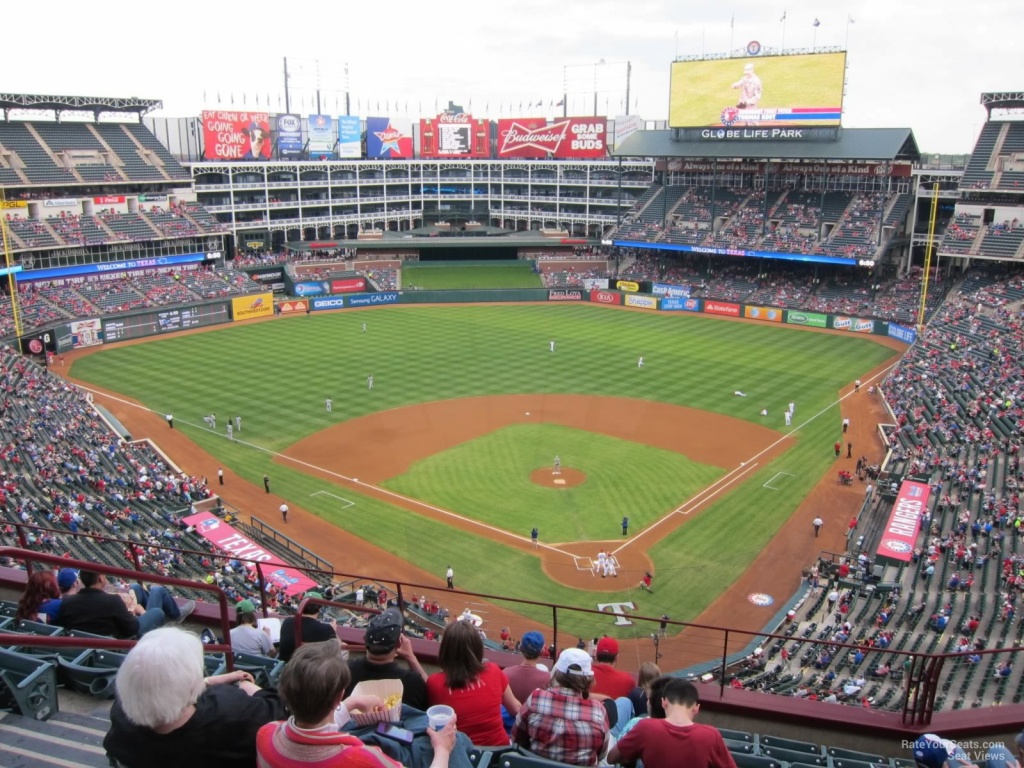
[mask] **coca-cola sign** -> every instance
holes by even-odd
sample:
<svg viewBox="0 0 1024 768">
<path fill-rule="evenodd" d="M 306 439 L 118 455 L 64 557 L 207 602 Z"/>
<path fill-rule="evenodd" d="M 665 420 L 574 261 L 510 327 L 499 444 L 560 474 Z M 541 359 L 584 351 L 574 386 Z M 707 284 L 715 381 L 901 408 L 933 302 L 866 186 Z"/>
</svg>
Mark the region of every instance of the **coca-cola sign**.
<svg viewBox="0 0 1024 768">
<path fill-rule="evenodd" d="M 568 118 L 548 124 L 542 118 L 525 118 L 500 120 L 498 128 L 498 157 L 523 157 L 592 158 L 603 157 L 607 155 L 606 132 L 607 119 L 603 117 L 587 118 Z"/>
<path fill-rule="evenodd" d="M 475 119 L 472 115 L 462 112 L 444 112 L 433 118 L 421 119 L 419 128 L 420 142 L 420 157 L 490 158 L 490 122 L 484 119 Z"/>
</svg>

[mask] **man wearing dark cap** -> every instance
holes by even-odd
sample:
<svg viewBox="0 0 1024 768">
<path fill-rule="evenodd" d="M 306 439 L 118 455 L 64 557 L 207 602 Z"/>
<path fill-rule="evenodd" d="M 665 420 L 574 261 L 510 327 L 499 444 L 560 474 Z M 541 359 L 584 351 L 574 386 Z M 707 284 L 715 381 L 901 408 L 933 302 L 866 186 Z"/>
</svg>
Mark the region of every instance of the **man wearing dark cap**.
<svg viewBox="0 0 1024 768">
<path fill-rule="evenodd" d="M 520 642 L 520 650 L 523 660 L 519 665 L 508 667 L 504 669 L 512 691 L 520 702 L 524 702 L 529 695 L 537 688 L 546 688 L 550 680 L 550 672 L 543 665 L 539 663 L 540 655 L 546 645 L 543 635 L 536 631 L 531 631 L 524 634 Z"/>
<path fill-rule="evenodd" d="M 268 131 L 269 126 L 262 126 L 258 123 L 254 121 L 249 124 L 246 132 L 250 141 L 250 149 L 242 159 L 265 159 L 270 157 L 269 145 L 267 145 Z"/>
<path fill-rule="evenodd" d="M 403 686 L 403 703 L 420 710 L 427 710 L 427 695 L 425 682 L 427 675 L 416 658 L 409 639 L 403 633 L 404 619 L 398 608 L 392 607 L 373 617 L 367 626 L 364 636 L 366 650 L 364 658 L 349 660 L 351 679 L 344 695 L 349 697 L 358 682 L 372 680 L 399 679 Z M 401 658 L 408 663 L 408 670 L 397 663 L 396 658 Z"/>
<path fill-rule="evenodd" d="M 329 618 L 327 623 L 320 622 L 316 616 L 322 606 L 307 601 L 301 617 L 301 637 L 303 643 L 326 641 L 337 637 L 336 626 L 336 621 L 333 617 Z M 279 648 L 279 658 L 284 661 L 288 661 L 296 650 L 295 633 L 295 617 L 288 617 L 282 621 Z M 305 597 L 313 599 L 323 599 L 321 593 L 315 592 L 309 592 Z"/>
<path fill-rule="evenodd" d="M 56 622 L 68 630 L 74 629 L 121 639 L 140 637 L 148 631 L 162 626 L 166 621 L 181 622 L 191 613 L 196 605 L 191 599 L 179 607 L 166 589 L 159 585 L 153 586 L 147 594 L 140 586 L 135 585 L 136 600 L 130 611 L 124 599 L 118 594 L 106 591 L 111 585 L 104 574 L 82 570 L 78 576 L 82 586 L 76 594 L 62 598 Z"/>
</svg>

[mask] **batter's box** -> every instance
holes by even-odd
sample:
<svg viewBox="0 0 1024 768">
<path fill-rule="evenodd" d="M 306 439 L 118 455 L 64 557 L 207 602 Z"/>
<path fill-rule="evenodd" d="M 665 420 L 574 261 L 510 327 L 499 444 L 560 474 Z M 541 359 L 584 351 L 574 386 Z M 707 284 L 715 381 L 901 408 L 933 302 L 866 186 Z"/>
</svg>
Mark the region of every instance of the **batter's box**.
<svg viewBox="0 0 1024 768">
<path fill-rule="evenodd" d="M 326 496 L 334 499 L 341 503 L 341 509 L 345 509 L 355 505 L 355 502 L 325 491 L 318 491 L 311 494 L 311 497 L 322 496 Z"/>
<path fill-rule="evenodd" d="M 771 490 L 783 490 L 789 481 L 785 478 L 791 478 L 796 476 L 794 474 L 785 472 L 778 472 L 761 487 Z"/>
<path fill-rule="evenodd" d="M 574 561 L 578 571 L 589 571 L 593 572 L 595 565 L 593 561 L 590 557 L 585 557 L 573 556 Z"/>
</svg>

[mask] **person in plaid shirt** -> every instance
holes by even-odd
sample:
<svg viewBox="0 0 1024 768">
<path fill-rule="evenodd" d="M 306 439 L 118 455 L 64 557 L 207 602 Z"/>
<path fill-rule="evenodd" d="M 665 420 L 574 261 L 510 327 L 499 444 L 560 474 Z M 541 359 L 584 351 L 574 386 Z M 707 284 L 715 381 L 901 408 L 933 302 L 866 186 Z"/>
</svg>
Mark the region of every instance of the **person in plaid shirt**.
<svg viewBox="0 0 1024 768">
<path fill-rule="evenodd" d="M 588 697 L 593 681 L 591 658 L 585 650 L 571 648 L 562 652 L 556 663 L 549 687 L 533 691 L 521 708 L 512 730 L 512 741 L 544 758 L 571 765 L 594 766 L 605 754 L 609 745 L 609 729 L 604 706 L 599 702 Z"/>
</svg>

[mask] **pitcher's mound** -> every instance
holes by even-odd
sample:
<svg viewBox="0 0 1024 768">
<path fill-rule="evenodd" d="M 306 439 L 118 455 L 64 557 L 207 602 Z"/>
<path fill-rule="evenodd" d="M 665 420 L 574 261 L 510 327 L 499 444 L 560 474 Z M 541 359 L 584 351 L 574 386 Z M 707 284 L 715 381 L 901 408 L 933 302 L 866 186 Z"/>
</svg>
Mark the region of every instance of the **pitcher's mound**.
<svg viewBox="0 0 1024 768">
<path fill-rule="evenodd" d="M 545 487 L 556 488 L 567 488 L 577 486 L 586 481 L 586 475 L 583 471 L 563 466 L 557 474 L 550 468 L 535 469 L 530 475 L 530 480 L 534 483 Z"/>
</svg>

